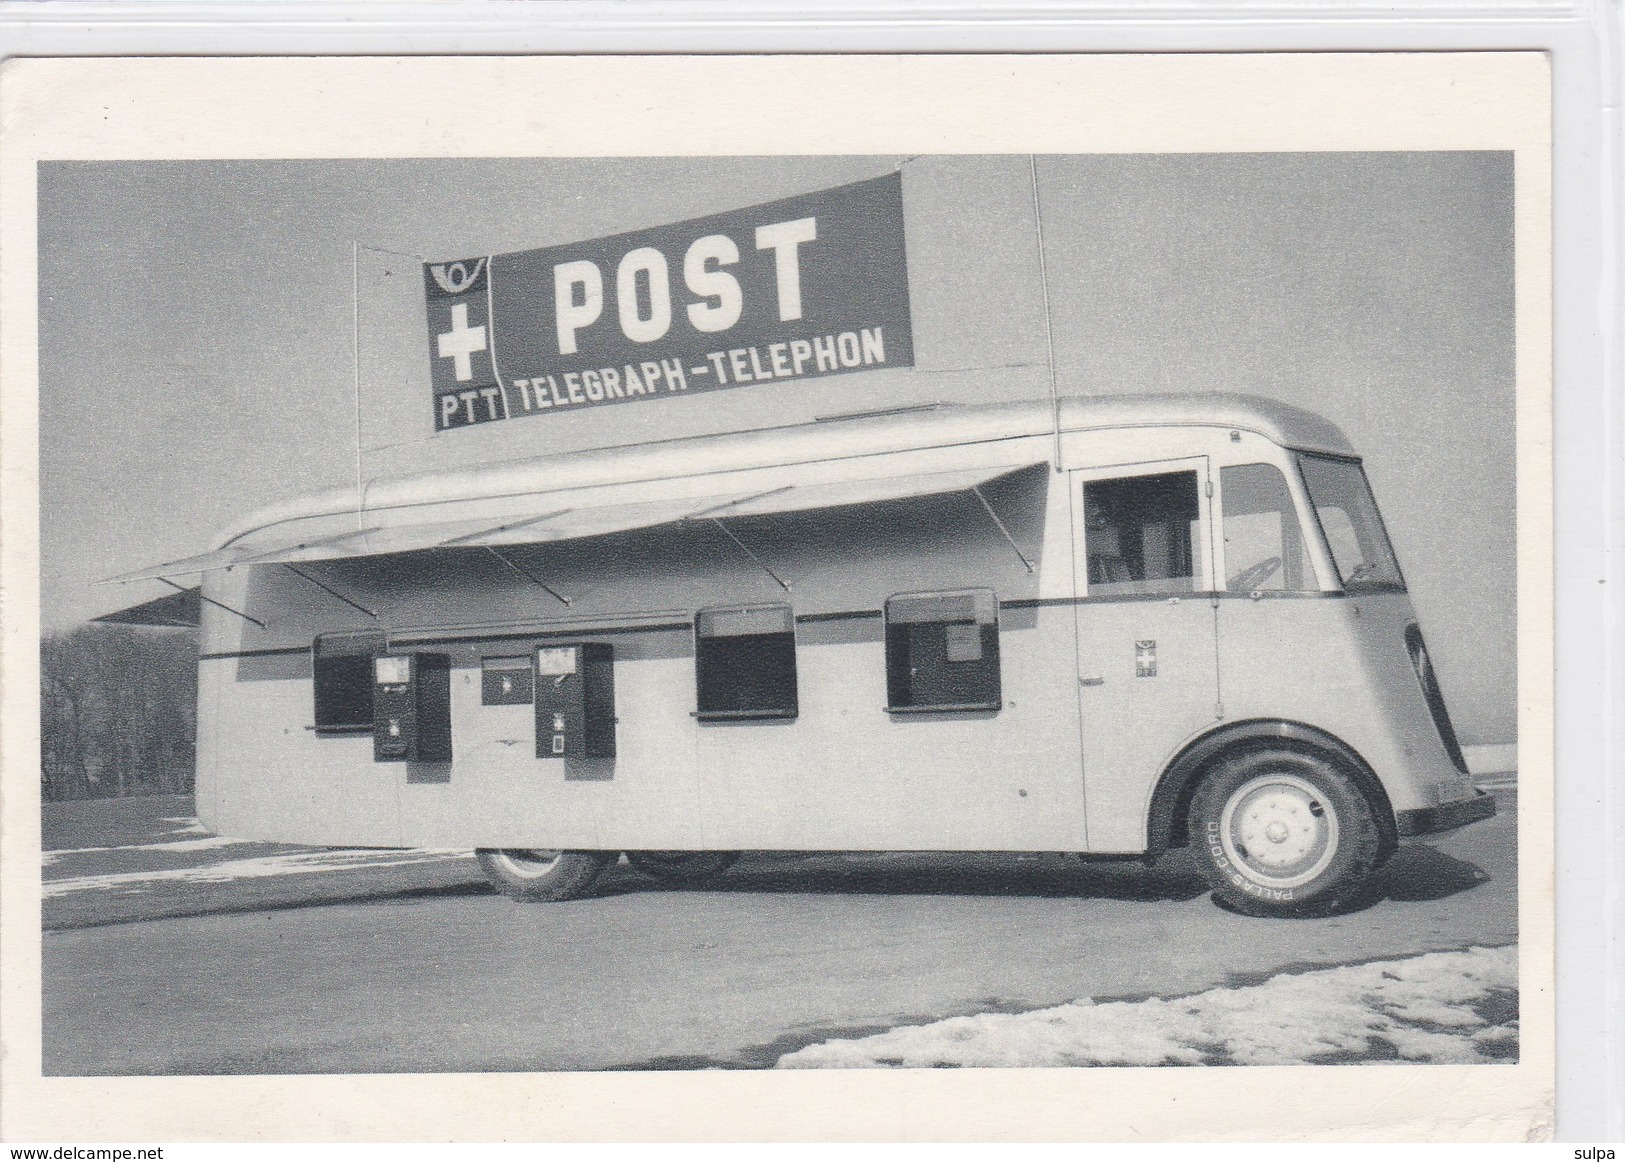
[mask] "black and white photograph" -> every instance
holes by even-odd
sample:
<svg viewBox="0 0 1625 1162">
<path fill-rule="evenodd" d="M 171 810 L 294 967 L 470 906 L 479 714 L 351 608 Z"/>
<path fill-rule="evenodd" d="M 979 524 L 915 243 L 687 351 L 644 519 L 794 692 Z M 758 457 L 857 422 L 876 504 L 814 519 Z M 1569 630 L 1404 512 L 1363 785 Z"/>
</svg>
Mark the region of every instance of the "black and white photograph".
<svg viewBox="0 0 1625 1162">
<path fill-rule="evenodd" d="M 498 157 L 457 142 L 372 156 L 268 155 L 254 142 L 167 156 L 42 156 L 33 170 L 37 238 L 39 1078 L 58 1079 L 596 1074 L 978 1071 L 1079 1089 L 1134 1075 L 1175 1092 L 1268 1065 L 1331 1088 L 1509 1076 L 1549 1054 L 1548 986 L 1530 1010 L 1528 952 L 1549 948 L 1549 904 L 1519 889 L 1550 874 L 1522 797 L 1550 795 L 1545 756 L 1529 757 L 1528 610 L 1530 499 L 1547 486 L 1544 398 L 1527 365 L 1529 154 L 1513 130 L 1475 145 L 1360 146 L 1035 148 L 1031 133 L 980 128 L 965 147 L 871 149 L 873 133 L 718 148 L 616 143 L 594 153 L 536 123 L 537 148 Z M 734 95 L 724 120 L 749 120 L 750 76 L 694 59 Z M 989 84 L 985 68 L 939 60 L 913 85 Z M 852 74 L 809 65 L 809 87 L 894 83 L 878 65 Z M 997 82 L 1054 97 L 1053 77 Z M 12 748 L 7 793 L 27 787 Z"/>
</svg>

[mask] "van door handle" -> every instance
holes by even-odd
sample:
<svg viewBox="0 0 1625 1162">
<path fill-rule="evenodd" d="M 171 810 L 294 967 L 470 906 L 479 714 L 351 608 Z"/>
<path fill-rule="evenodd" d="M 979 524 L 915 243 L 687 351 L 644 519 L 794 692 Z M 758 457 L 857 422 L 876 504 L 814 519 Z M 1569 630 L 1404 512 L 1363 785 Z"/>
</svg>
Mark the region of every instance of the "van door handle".
<svg viewBox="0 0 1625 1162">
<path fill-rule="evenodd" d="M 1091 676 L 1083 676 L 1079 675 L 1079 684 L 1083 686 L 1099 686 L 1104 684 L 1105 680 L 1104 676 L 1099 675 Z"/>
</svg>

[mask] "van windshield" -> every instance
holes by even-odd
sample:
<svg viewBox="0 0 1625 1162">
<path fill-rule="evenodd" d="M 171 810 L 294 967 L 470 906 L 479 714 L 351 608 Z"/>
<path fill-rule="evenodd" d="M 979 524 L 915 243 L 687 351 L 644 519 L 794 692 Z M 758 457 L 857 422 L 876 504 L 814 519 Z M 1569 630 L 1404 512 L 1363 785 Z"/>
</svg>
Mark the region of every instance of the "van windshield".
<svg viewBox="0 0 1625 1162">
<path fill-rule="evenodd" d="M 1404 582 L 1362 468 L 1357 462 L 1300 454 L 1299 463 L 1302 476 L 1345 592 L 1404 591 Z"/>
</svg>

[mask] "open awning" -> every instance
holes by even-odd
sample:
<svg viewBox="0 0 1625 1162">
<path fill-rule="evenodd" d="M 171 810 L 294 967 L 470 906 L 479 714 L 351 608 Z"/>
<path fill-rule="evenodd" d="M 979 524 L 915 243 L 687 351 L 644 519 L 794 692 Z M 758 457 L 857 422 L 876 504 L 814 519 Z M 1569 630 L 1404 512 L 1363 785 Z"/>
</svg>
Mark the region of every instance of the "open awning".
<svg viewBox="0 0 1625 1162">
<path fill-rule="evenodd" d="M 252 545 L 234 545 L 205 553 L 156 564 L 104 579 L 102 583 L 119 583 L 172 576 L 200 574 L 216 569 L 251 563 L 311 561 L 365 555 L 365 551 L 346 551 L 346 541 L 358 541 L 365 531 L 352 529 L 340 534 L 332 534 L 312 540 L 299 540 L 289 544 L 277 543 L 271 548 L 261 540 Z M 324 519 L 330 523 L 341 521 L 354 525 L 355 519 L 352 513 Z"/>
<path fill-rule="evenodd" d="M 95 622 L 119 625 L 184 628 L 197 628 L 200 624 L 201 595 L 199 586 L 179 591 L 121 610 L 91 619 Z"/>
<path fill-rule="evenodd" d="M 623 503 L 572 504 L 568 492 L 503 499 L 500 519 L 486 500 L 340 513 L 306 518 L 255 535 L 252 544 L 232 545 L 213 552 L 151 566 L 107 579 L 116 582 L 190 574 L 239 565 L 331 560 L 445 548 L 486 547 L 552 542 L 607 535 L 690 520 L 720 520 L 922 497 L 970 490 L 1036 465 L 1022 464 L 853 480 L 826 481 L 712 495 Z M 478 515 L 453 516 L 458 508 L 480 510 Z"/>
</svg>

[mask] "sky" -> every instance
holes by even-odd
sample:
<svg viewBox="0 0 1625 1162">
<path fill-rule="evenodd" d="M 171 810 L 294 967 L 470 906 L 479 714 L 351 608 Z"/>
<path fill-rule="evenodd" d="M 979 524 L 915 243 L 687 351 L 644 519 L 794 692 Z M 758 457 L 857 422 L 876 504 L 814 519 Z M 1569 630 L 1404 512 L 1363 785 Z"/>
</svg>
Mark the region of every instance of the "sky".
<svg viewBox="0 0 1625 1162">
<path fill-rule="evenodd" d="M 220 534 L 265 504 L 367 478 L 938 399 L 965 402 L 1044 396 L 1052 343 L 1057 389 L 1063 393 L 1253 391 L 1317 410 L 1345 428 L 1365 458 L 1463 733 L 1470 742 L 1510 741 L 1515 723 L 1511 161 L 1506 153 L 592 159 L 442 159 L 204 162 L 57 162 L 40 166 L 41 522 L 42 619 L 47 631 L 163 594 L 159 581 L 99 586 L 96 579 L 213 548 Z M 433 433 L 419 263 L 573 242 L 765 202 L 901 170 L 916 365 Z"/>
</svg>

